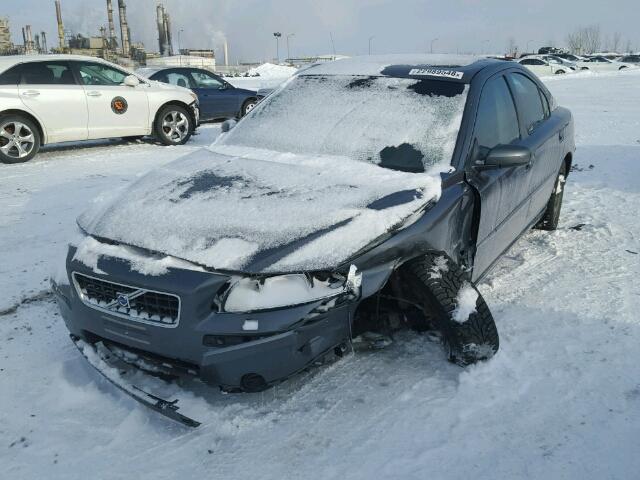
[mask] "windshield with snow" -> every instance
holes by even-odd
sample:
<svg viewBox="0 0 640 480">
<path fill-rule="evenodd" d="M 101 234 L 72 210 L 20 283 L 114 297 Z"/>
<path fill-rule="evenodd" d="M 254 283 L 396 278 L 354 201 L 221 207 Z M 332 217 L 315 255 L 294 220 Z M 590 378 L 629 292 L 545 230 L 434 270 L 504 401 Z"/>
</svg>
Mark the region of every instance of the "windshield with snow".
<svg viewBox="0 0 640 480">
<path fill-rule="evenodd" d="M 421 173 L 437 165 L 450 164 L 460 125 L 469 86 L 451 81 L 381 77 L 325 76 L 298 76 L 283 89 L 267 99 L 219 143 L 229 145 L 239 145 L 292 153 L 346 156 L 355 160 L 371 162 L 390 169 Z"/>
</svg>

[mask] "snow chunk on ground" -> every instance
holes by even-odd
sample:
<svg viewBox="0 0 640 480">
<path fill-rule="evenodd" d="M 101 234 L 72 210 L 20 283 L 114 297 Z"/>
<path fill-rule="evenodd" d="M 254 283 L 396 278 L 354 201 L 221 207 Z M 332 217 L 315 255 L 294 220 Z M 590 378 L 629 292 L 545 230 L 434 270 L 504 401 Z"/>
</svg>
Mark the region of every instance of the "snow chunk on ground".
<svg viewBox="0 0 640 480">
<path fill-rule="evenodd" d="M 452 317 L 454 321 L 461 324 L 466 322 L 471 314 L 476 313 L 476 305 L 479 295 L 470 283 L 464 282 L 458 293 L 456 300 L 456 308 L 453 313 Z"/>
</svg>

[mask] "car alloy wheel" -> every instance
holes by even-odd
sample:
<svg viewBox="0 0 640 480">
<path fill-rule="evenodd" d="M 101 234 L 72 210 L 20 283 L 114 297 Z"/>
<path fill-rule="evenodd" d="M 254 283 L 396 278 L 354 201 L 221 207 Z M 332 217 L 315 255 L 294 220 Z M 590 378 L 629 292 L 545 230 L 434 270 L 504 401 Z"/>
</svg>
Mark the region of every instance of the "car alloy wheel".
<svg viewBox="0 0 640 480">
<path fill-rule="evenodd" d="M 11 158 L 20 159 L 27 157 L 32 151 L 35 145 L 35 139 L 33 133 L 29 127 L 23 123 L 16 121 L 9 121 L 0 126 L 0 151 L 5 155 Z"/>
<path fill-rule="evenodd" d="M 176 111 L 169 111 L 164 117 L 162 123 L 162 131 L 167 139 L 174 143 L 180 143 L 189 135 L 189 119 L 182 112 Z"/>
<path fill-rule="evenodd" d="M 250 111 L 254 109 L 257 103 L 252 101 L 245 104 L 243 115 L 247 115 Z"/>
</svg>

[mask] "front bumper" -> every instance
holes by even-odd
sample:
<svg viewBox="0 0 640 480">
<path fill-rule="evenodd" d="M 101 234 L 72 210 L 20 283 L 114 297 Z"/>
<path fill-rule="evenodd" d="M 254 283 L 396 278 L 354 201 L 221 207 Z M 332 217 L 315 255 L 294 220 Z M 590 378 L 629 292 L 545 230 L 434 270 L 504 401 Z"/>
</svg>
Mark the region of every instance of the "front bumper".
<svg viewBox="0 0 640 480">
<path fill-rule="evenodd" d="M 230 313 L 218 312 L 213 303 L 215 295 L 230 278 L 222 274 L 170 268 L 164 276 L 149 276 L 130 270 L 128 262 L 101 256 L 98 266 L 99 273 L 94 272 L 83 264 L 72 259 L 76 249 L 71 246 L 67 258 L 68 284 L 54 284 L 53 289 L 66 325 L 72 335 L 90 343 L 105 341 L 146 354 L 160 364 L 179 366 L 174 371 L 181 370 L 189 374 L 195 374 L 207 382 L 228 388 L 257 389 L 289 377 L 336 347 L 349 341 L 350 324 L 357 302 L 346 300 L 325 311 L 321 302 L 274 310 L 252 313 Z M 179 322 L 170 326 L 137 320 L 86 304 L 79 295 L 72 277 L 73 272 L 102 280 L 157 292 L 170 292 L 180 298 Z M 257 321 L 258 329 L 250 331 L 242 330 L 248 320 Z"/>
</svg>

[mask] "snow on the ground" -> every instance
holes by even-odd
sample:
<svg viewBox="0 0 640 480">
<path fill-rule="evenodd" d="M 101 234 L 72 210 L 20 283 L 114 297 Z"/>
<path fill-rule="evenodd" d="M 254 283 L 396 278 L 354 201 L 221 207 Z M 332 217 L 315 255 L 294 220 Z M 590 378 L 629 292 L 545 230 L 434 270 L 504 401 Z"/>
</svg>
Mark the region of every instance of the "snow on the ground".
<svg viewBox="0 0 640 480">
<path fill-rule="evenodd" d="M 336 363 L 310 371 L 262 394 L 227 395 L 195 385 L 161 385 L 168 395 L 180 394 L 193 416 L 205 424 L 196 430 L 185 429 L 135 403 L 97 375 L 72 345 L 55 306 L 48 297 L 38 297 L 0 318 L 0 479 L 229 478 L 336 478 L 435 478 L 629 479 L 638 477 L 640 424 L 640 296 L 636 286 L 640 271 L 640 74 L 626 72 L 615 75 L 567 76 L 547 83 L 560 104 L 573 109 L 577 134 L 576 170 L 568 176 L 559 231 L 532 231 L 519 241 L 479 288 L 493 312 L 500 334 L 500 351 L 491 361 L 465 369 L 447 363 L 439 347 L 421 336 L 406 333 L 384 351 L 353 354 Z M 45 279 L 85 202 L 102 191 L 118 188 L 149 169 L 209 142 L 218 130 L 206 127 L 193 143 L 181 148 L 106 142 L 91 147 L 51 148 L 30 164 L 0 167 L 0 286 L 4 308 L 47 287 Z"/>
<path fill-rule="evenodd" d="M 247 74 L 250 76 L 258 75 L 265 78 L 286 78 L 294 74 L 297 70 L 297 68 L 290 66 L 273 64 L 268 62 L 248 70 Z"/>
</svg>

